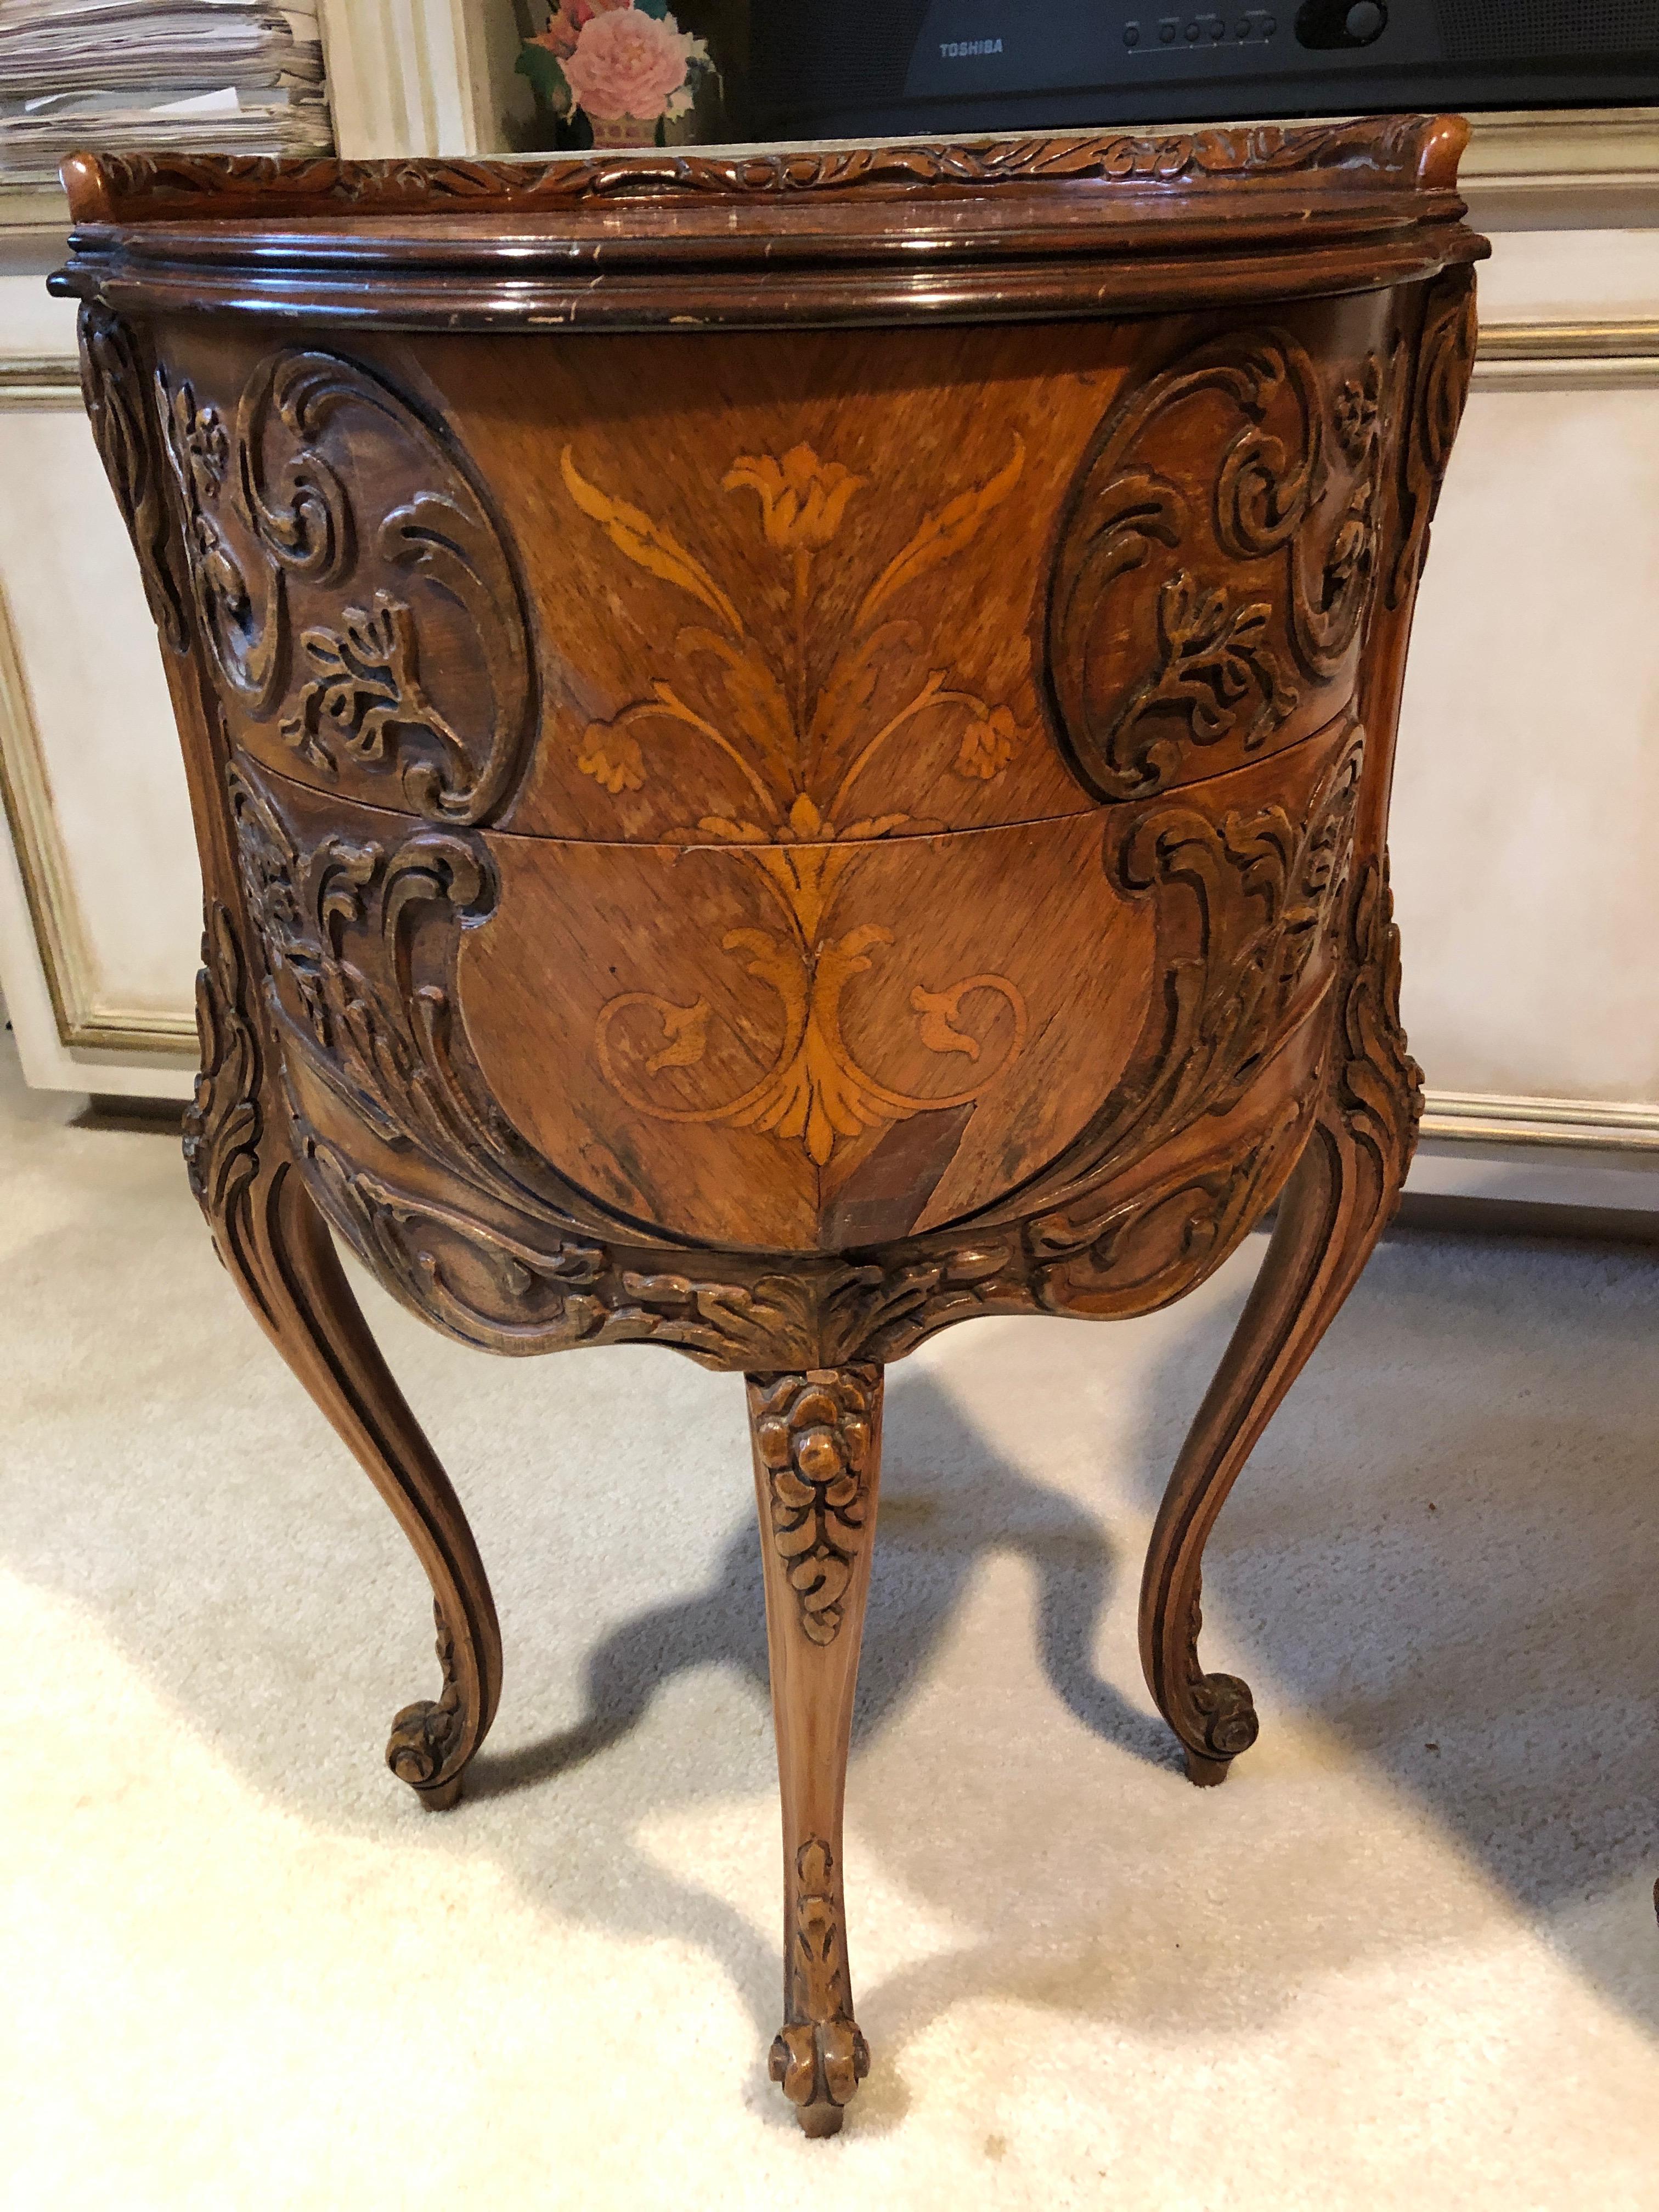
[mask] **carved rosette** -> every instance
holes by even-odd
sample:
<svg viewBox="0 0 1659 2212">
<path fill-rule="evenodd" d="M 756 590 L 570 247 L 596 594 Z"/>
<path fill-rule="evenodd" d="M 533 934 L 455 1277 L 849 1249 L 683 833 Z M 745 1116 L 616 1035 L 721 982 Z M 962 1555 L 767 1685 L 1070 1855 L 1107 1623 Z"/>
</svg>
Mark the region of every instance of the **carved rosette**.
<svg viewBox="0 0 1659 2212">
<path fill-rule="evenodd" d="M 771 2045 L 769 2075 L 803 2113 L 816 2106 L 839 2126 L 839 2115 L 870 2069 L 869 2047 L 853 2015 L 840 1885 L 830 1846 L 814 1838 L 800 1846 L 796 1857 L 797 1892 L 789 1941 L 787 1983 L 789 2018 Z"/>
<path fill-rule="evenodd" d="M 1201 1580 L 1195 1576 L 1190 1607 L 1187 1616 L 1186 1662 L 1184 1674 L 1187 1704 L 1202 1731 L 1205 1756 L 1224 1763 L 1249 1750 L 1257 1740 L 1261 1727 L 1249 1684 L 1240 1678 L 1225 1673 L 1205 1673 L 1196 1648 L 1203 1625 L 1200 1603 Z"/>
<path fill-rule="evenodd" d="M 843 1624 L 842 1601 L 866 1536 L 873 1415 L 881 1385 L 881 1368 L 865 1364 L 799 1374 L 750 1378 L 749 1394 L 754 1437 L 769 1494 L 772 1542 L 786 1565 L 802 1632 L 820 1647 L 834 1643 Z"/>
</svg>

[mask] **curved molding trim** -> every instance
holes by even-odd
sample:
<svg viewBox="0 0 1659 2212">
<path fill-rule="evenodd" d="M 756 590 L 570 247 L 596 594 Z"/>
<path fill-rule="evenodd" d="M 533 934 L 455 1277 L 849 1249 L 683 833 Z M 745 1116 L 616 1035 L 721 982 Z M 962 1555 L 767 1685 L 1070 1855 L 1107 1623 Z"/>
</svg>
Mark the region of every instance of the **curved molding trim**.
<svg viewBox="0 0 1659 2212">
<path fill-rule="evenodd" d="M 1659 1151 L 1659 1107 L 1626 1103 L 1431 1091 L 1426 1094 L 1421 1133 L 1425 1137 L 1474 1142 L 1593 1146 L 1603 1150 Z"/>
<path fill-rule="evenodd" d="M 1507 112 L 1473 116 L 1471 141 L 1462 166 L 1462 183 L 1484 197 L 1498 193 L 1522 198 L 1586 187 L 1616 188 L 1659 185 L 1659 109 L 1650 106 Z"/>
<path fill-rule="evenodd" d="M 0 356 L 0 409 L 78 409 L 82 404 L 79 364 L 73 357 L 55 356 Z"/>
<path fill-rule="evenodd" d="M 1474 375 L 1476 388 L 1492 391 L 1530 389 L 1659 386 L 1659 320 L 1586 320 L 1567 323 L 1492 323 L 1481 327 Z"/>
<path fill-rule="evenodd" d="M 339 155 L 352 160 L 418 155 L 484 155 L 508 151 L 501 113 L 511 101 L 516 33 L 506 8 L 480 21 L 473 0 L 320 0 L 331 100 Z M 1471 143 L 1462 164 L 1462 182 L 1483 199 L 1528 200 L 1562 193 L 1659 186 L 1659 107 L 1636 106 L 1603 109 L 1518 111 L 1473 115 Z M 69 227 L 66 201 L 58 191 L 32 186 L 0 188 L 0 231 L 20 229 L 64 235 Z"/>
</svg>

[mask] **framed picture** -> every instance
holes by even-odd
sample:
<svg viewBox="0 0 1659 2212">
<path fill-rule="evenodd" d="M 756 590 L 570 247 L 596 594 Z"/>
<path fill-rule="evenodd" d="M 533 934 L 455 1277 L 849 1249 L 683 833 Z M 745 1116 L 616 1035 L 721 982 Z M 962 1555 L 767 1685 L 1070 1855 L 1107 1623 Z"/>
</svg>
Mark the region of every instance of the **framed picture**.
<svg viewBox="0 0 1659 2212">
<path fill-rule="evenodd" d="M 571 150 L 710 143 L 733 136 L 734 87 L 739 76 L 747 6 L 727 0 L 514 0 L 520 43 L 515 72 L 526 81 L 534 102 L 534 122 L 519 134 L 526 145 Z"/>
</svg>

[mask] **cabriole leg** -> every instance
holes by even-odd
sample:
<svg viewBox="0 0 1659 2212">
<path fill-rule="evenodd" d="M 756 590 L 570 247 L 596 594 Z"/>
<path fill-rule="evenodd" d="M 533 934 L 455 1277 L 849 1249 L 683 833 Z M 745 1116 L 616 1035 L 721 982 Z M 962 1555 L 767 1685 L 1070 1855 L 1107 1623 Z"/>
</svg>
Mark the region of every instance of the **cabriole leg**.
<svg viewBox="0 0 1659 2212">
<path fill-rule="evenodd" d="M 384 1497 L 421 1559 L 433 1586 L 443 1684 L 440 1698 L 410 1705 L 395 1717 L 386 1763 L 434 1810 L 453 1806 L 460 1794 L 463 1772 L 493 1721 L 501 1687 L 501 1644 L 495 1610 L 478 1553 L 458 1498 L 386 1365 L 343 1273 L 326 1225 L 272 1126 L 261 1077 L 263 1056 L 242 956 L 228 911 L 211 907 L 198 997 L 204 1068 L 186 1124 L 185 1154 L 191 1180 L 223 1261 L 261 1326 Z"/>
<path fill-rule="evenodd" d="M 1343 1304 L 1394 1212 L 1410 1160 L 1420 1107 L 1421 1074 L 1407 1054 L 1398 1017 L 1399 952 L 1384 868 L 1373 863 L 1358 885 L 1352 915 L 1352 956 L 1327 1091 L 1312 1136 L 1282 1196 L 1268 1252 L 1222 1362 L 1185 1442 L 1163 1499 L 1149 1548 L 1139 1607 L 1143 1665 L 1154 1699 L 1184 1747 L 1188 1778 L 1201 1785 L 1223 1782 L 1231 1760 L 1255 1741 L 1259 1726 L 1248 1684 L 1232 1675 L 1204 1673 L 1198 1658 L 1203 1548 L 1236 1478 L 1274 1412 Z"/>
<path fill-rule="evenodd" d="M 785 2021 L 770 2052 L 770 2068 L 809 2136 L 834 2135 L 870 2060 L 854 2014 L 847 1947 L 842 1855 L 845 1776 L 877 1510 L 883 1380 L 879 1365 L 858 1364 L 830 1370 L 746 1377 L 763 1547 L 773 1705 L 781 1794 L 784 1868 Z"/>
</svg>

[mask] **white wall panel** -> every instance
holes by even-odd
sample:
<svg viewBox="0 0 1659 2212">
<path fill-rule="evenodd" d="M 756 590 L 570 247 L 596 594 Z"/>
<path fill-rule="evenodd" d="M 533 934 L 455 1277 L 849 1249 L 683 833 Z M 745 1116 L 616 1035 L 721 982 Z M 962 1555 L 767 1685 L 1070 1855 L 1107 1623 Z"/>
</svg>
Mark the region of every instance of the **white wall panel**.
<svg viewBox="0 0 1659 2212">
<path fill-rule="evenodd" d="M 1395 881 L 1406 950 L 1405 1012 L 1413 1047 L 1435 1091 L 1632 1103 L 1659 1113 L 1659 388 L 1476 391 L 1459 438 L 1437 522 L 1412 650 L 1398 760 L 1393 835 Z"/>
<path fill-rule="evenodd" d="M 34 726 L 91 951 L 97 1000 L 143 1018 L 186 1014 L 191 1004 L 200 929 L 200 884 L 179 745 L 156 639 L 131 552 L 82 415 L 66 411 L 0 413 L 0 579 L 33 700 Z"/>
<path fill-rule="evenodd" d="M 58 405 L 0 408 L 0 743 L 9 808 L 18 830 L 0 963 L 28 1079 L 49 1087 L 173 1095 L 187 1088 L 200 919 L 199 879 L 179 748 L 156 640 L 130 546 L 74 391 Z"/>
</svg>

